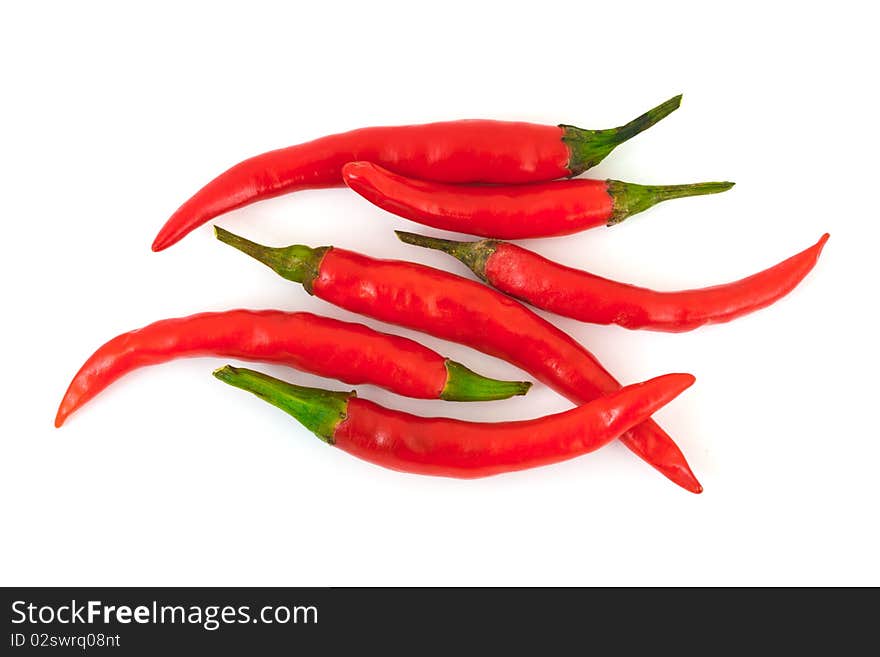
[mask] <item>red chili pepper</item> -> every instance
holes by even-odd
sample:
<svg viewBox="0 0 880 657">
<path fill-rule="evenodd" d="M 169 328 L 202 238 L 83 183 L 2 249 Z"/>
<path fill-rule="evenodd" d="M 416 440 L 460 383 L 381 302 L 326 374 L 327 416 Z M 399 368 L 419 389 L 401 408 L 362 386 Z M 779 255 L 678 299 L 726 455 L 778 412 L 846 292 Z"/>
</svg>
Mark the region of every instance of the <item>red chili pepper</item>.
<svg viewBox="0 0 880 657">
<path fill-rule="evenodd" d="M 517 365 L 577 403 L 582 404 L 619 389 L 620 385 L 590 353 L 569 336 L 516 301 L 480 283 L 429 267 L 403 261 L 381 260 L 334 247 L 312 248 L 300 245 L 278 248 L 264 247 L 215 226 L 218 239 L 252 256 L 289 280 L 303 284 L 308 292 L 343 308 L 469 346 Z M 629 448 L 673 481 L 694 493 L 702 490 L 681 452 L 669 436 L 654 421 L 648 420 L 624 434 L 621 439 Z"/>
<path fill-rule="evenodd" d="M 492 240 L 460 242 L 395 231 L 403 242 L 448 253 L 467 265 L 477 276 L 499 290 L 538 307 L 567 317 L 598 324 L 616 324 L 625 328 L 677 332 L 689 331 L 707 324 L 726 322 L 772 304 L 792 290 L 813 268 L 829 235 L 825 234 L 815 245 L 762 272 L 731 283 L 693 290 L 662 292 L 610 280 L 551 261 L 533 252 L 509 243 Z"/>
<path fill-rule="evenodd" d="M 395 470 L 420 474 L 461 478 L 476 478 L 545 465 L 569 459 L 597 449 L 644 420 L 691 385 L 695 378 L 689 374 L 669 374 L 627 387 L 569 411 L 532 420 L 496 423 L 479 423 L 440 417 L 425 418 L 390 409 L 356 397 L 356 392 L 340 392 L 297 386 L 252 370 L 227 366 L 214 371 L 214 376 L 229 384 L 250 392 L 290 414 L 324 441 L 367 461 Z"/>
<path fill-rule="evenodd" d="M 660 202 L 670 199 L 723 192 L 734 186 L 733 182 L 713 182 L 666 186 L 647 186 L 613 180 L 581 179 L 505 186 L 473 186 L 451 185 L 409 178 L 367 162 L 351 162 L 342 167 L 343 178 L 350 188 L 377 206 L 402 217 L 434 228 L 488 237 L 511 239 L 537 238 L 570 234 L 597 226 L 613 225 Z"/>
<path fill-rule="evenodd" d="M 486 378 L 407 338 L 381 333 L 360 324 L 345 322 L 304 312 L 233 310 L 158 321 L 143 328 L 119 335 L 100 347 L 83 365 L 70 384 L 57 412 L 55 426 L 60 427 L 68 416 L 120 377 L 138 368 L 185 357 L 222 356 L 280 364 L 352 384 L 370 383 L 409 397 L 461 401 L 494 400 L 525 394 L 531 385 L 527 382 L 508 382 Z"/>
<path fill-rule="evenodd" d="M 239 163 L 210 182 L 179 208 L 161 229 L 152 246 L 154 251 L 160 251 L 175 243 L 192 230 L 221 214 L 257 201 L 303 189 L 343 185 L 341 170 L 347 162 L 364 160 L 378 163 L 400 173 L 417 178 L 452 183 L 480 182 L 517 184 L 577 175 L 597 164 L 618 145 L 648 128 L 678 108 L 682 96 L 677 96 L 621 127 L 603 130 L 587 130 L 568 125 L 552 126 L 515 122 L 468 120 L 405 126 L 364 128 L 261 154 Z"/>
</svg>

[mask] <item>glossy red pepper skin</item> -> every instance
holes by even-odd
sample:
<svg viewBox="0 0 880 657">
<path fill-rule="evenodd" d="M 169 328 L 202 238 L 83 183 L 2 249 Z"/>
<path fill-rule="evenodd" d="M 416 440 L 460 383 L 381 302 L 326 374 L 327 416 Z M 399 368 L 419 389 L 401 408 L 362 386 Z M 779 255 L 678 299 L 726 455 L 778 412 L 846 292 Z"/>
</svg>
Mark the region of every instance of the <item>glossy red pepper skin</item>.
<svg viewBox="0 0 880 657">
<path fill-rule="evenodd" d="M 254 202 L 301 190 L 343 185 L 341 171 L 344 164 L 354 160 L 375 161 L 411 176 L 454 183 L 471 182 L 496 182 L 517 183 L 535 180 L 549 180 L 567 175 L 568 150 L 561 139 L 561 127 L 502 121 L 467 120 L 407 126 L 364 128 L 261 154 L 239 163 L 206 185 L 174 213 L 156 237 L 152 249 L 157 252 L 175 243 L 192 230 L 221 214 Z"/>
<path fill-rule="evenodd" d="M 717 193 L 731 189 L 733 182 L 714 182 L 658 186 L 640 185 L 613 180 L 580 179 L 518 185 L 471 186 L 444 184 L 405 177 L 368 162 L 350 162 L 343 167 L 343 178 L 349 187 L 377 206 L 412 221 L 440 229 L 499 239 L 519 239 L 549 237 L 569 234 L 595 227 L 617 224 L 630 216 L 668 199 Z"/>
<path fill-rule="evenodd" d="M 364 325 L 341 321 L 304 312 L 290 313 L 272 310 L 231 310 L 163 320 L 113 338 L 98 349 L 83 365 L 70 383 L 57 412 L 55 426 L 60 427 L 68 416 L 122 376 L 136 369 L 185 357 L 218 356 L 279 364 L 353 384 L 369 383 L 408 397 L 431 399 L 443 398 L 451 377 L 472 381 L 512 394 L 524 394 L 529 384 L 513 382 L 496 382 L 467 371 L 461 366 L 410 339 L 378 332 Z M 451 374 L 450 366 L 457 368 Z"/>
<path fill-rule="evenodd" d="M 325 441 L 357 457 L 390 469 L 411 473 L 460 478 L 477 478 L 546 465 L 573 458 L 601 447 L 669 402 L 695 381 L 690 374 L 670 374 L 627 387 L 574 409 L 532 420 L 492 423 L 480 423 L 440 417 L 422 417 L 386 408 L 351 395 L 295 386 L 249 370 L 226 367 L 214 372 L 217 378 L 255 394 L 293 415 Z"/>
<path fill-rule="evenodd" d="M 673 332 L 689 331 L 705 325 L 727 322 L 770 305 L 790 292 L 812 270 L 829 235 L 825 234 L 816 244 L 764 271 L 734 282 L 705 288 L 680 291 L 662 292 L 613 281 L 550 261 L 533 252 L 511 244 L 502 244 L 486 262 L 486 279 L 496 288 L 549 311 L 583 321 L 601 324 L 616 324 L 626 328 Z"/>
<path fill-rule="evenodd" d="M 829 235 L 825 234 L 816 244 L 766 270 L 734 282 L 700 289 L 663 292 L 635 286 L 607 279 L 551 261 L 534 252 L 509 243 L 490 240 L 479 242 L 458 242 L 399 232 L 398 236 L 405 242 L 445 251 L 465 263 L 482 279 L 500 291 L 556 314 L 596 324 L 615 324 L 626 328 L 673 332 L 689 331 L 705 325 L 727 322 L 770 305 L 793 290 L 814 267 Z"/>
<path fill-rule="evenodd" d="M 361 160 L 372 161 L 410 177 L 453 183 L 477 182 L 518 184 L 576 175 L 597 163 L 615 147 L 665 117 L 679 106 L 680 99 L 678 95 L 622 127 L 606 130 L 585 130 L 571 126 L 552 126 L 527 123 L 485 120 L 464 120 L 405 126 L 364 128 L 261 154 L 237 164 L 207 184 L 177 210 L 161 229 L 151 247 L 158 252 L 175 243 L 192 230 L 221 214 L 248 204 L 298 190 L 343 185 L 341 169 L 348 162 Z"/>
<path fill-rule="evenodd" d="M 401 217 L 439 229 L 502 239 L 520 239 L 564 235 L 608 224 L 613 214 L 613 200 L 607 189 L 607 180 L 578 179 L 522 185 L 486 186 L 450 185 L 406 177 L 366 162 L 353 162 L 343 166 L 343 177 L 349 187 L 375 205 Z"/>
<path fill-rule="evenodd" d="M 593 355 L 569 336 L 515 300 L 478 282 L 422 265 L 398 260 L 381 260 L 338 248 L 309 250 L 315 259 L 304 268 L 298 256 L 292 259 L 289 255 L 307 248 L 298 246 L 275 249 L 258 245 L 216 227 L 218 238 L 260 260 L 285 277 L 302 283 L 311 293 L 340 307 L 390 323 L 422 331 L 431 335 L 466 345 L 515 364 L 579 405 L 620 389 L 620 385 L 601 365 Z M 620 436 L 624 444 L 674 482 L 692 492 L 701 492 L 702 488 L 677 445 L 653 420 L 648 420 Z"/>
</svg>

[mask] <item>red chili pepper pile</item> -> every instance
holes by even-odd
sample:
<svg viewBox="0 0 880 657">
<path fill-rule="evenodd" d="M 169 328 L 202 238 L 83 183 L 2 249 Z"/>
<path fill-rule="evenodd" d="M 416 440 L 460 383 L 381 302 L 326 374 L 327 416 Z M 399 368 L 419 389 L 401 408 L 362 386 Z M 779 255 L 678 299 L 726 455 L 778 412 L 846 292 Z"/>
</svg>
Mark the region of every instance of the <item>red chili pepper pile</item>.
<svg viewBox="0 0 880 657">
<path fill-rule="evenodd" d="M 487 285 L 415 263 L 374 258 L 334 247 L 266 247 L 216 227 L 218 239 L 246 253 L 318 297 L 348 310 L 461 343 L 514 364 L 579 405 L 570 411 L 522 422 L 478 423 L 414 416 L 357 398 L 355 393 L 299 387 L 248 369 L 224 366 L 213 374 L 222 381 L 251 392 L 293 416 L 325 441 L 372 463 L 407 472 L 465 478 L 485 476 L 549 464 L 592 451 L 616 438 L 674 482 L 696 494 L 703 490 L 677 445 L 649 416 L 694 383 L 690 374 L 671 374 L 623 388 L 583 346 L 516 300 L 565 316 L 600 324 L 678 332 L 727 321 L 765 307 L 791 291 L 814 267 L 827 238 L 767 270 L 735 282 L 696 290 L 663 292 L 614 281 L 555 263 L 533 252 L 499 240 L 559 236 L 602 225 L 613 225 L 664 200 L 727 191 L 734 183 L 716 182 L 655 186 L 608 180 L 555 180 L 578 175 L 598 163 L 616 147 L 679 108 L 679 95 L 622 126 L 605 130 L 477 120 L 355 130 L 260 155 L 240 163 L 211 181 L 173 214 L 154 241 L 153 250 L 168 248 L 196 227 L 229 210 L 287 192 L 345 184 L 382 209 L 425 225 L 489 238 L 471 243 L 397 232 L 403 242 L 443 251 L 463 262 Z M 111 383 L 133 369 L 183 357 L 214 355 L 281 364 L 354 384 L 371 383 L 408 397 L 469 401 L 497 400 L 527 393 L 531 383 L 489 379 L 411 340 L 374 331 L 365 326 L 304 313 L 234 310 L 165 320 L 111 339 L 89 358 L 71 382 L 56 415 L 56 426 Z"/>
</svg>

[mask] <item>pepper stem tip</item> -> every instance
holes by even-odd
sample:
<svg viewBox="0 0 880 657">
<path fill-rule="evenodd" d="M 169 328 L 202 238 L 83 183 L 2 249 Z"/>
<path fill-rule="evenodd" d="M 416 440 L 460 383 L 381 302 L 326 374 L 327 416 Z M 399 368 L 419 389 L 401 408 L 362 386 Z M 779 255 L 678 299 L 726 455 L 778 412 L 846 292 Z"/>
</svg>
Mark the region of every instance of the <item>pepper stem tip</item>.
<svg viewBox="0 0 880 657">
<path fill-rule="evenodd" d="M 405 231 L 395 230 L 395 233 L 399 240 L 405 243 L 431 249 L 440 250 L 450 254 L 458 248 L 470 242 L 452 240 L 433 237 L 409 232 Z"/>
<path fill-rule="evenodd" d="M 471 269 L 482 280 L 486 281 L 486 264 L 501 243 L 495 240 L 463 241 L 458 241 L 432 237 L 403 231 L 394 231 L 398 238 L 405 243 L 444 252 L 456 258 Z"/>
<path fill-rule="evenodd" d="M 303 245 L 292 245 L 285 247 L 268 247 L 239 236 L 216 225 L 214 227 L 216 239 L 243 252 L 272 269 L 282 277 L 291 281 L 301 283 L 310 294 L 312 293 L 312 283 L 317 276 L 321 261 L 330 247 L 322 247 L 314 248 Z"/>
<path fill-rule="evenodd" d="M 621 222 L 628 217 L 643 211 L 661 202 L 677 198 L 721 193 L 732 188 L 736 183 L 727 181 L 721 182 L 707 182 L 673 185 L 643 185 L 613 180 L 607 180 L 607 192 L 611 196 L 613 205 L 612 216 L 608 221 L 608 225 L 613 225 Z"/>
<path fill-rule="evenodd" d="M 488 378 L 478 374 L 461 364 L 448 358 L 445 363 L 447 374 L 447 381 L 440 395 L 441 399 L 449 401 L 489 401 L 505 399 L 515 396 L 526 395 L 533 383 L 526 381 L 506 381 Z"/>
<path fill-rule="evenodd" d="M 680 107 L 682 95 L 678 94 L 625 124 L 612 129 L 596 130 L 583 129 L 572 125 L 560 124 L 563 131 L 562 141 L 569 149 L 569 158 L 568 167 L 570 177 L 576 176 L 600 163 L 614 148 L 651 127 Z"/>
<path fill-rule="evenodd" d="M 333 444 L 333 436 L 337 425 L 346 417 L 348 400 L 357 394 L 353 391 L 345 392 L 328 390 L 294 385 L 254 370 L 227 365 L 213 371 L 213 376 L 230 385 L 249 392 L 288 413 L 325 442 Z"/>
</svg>

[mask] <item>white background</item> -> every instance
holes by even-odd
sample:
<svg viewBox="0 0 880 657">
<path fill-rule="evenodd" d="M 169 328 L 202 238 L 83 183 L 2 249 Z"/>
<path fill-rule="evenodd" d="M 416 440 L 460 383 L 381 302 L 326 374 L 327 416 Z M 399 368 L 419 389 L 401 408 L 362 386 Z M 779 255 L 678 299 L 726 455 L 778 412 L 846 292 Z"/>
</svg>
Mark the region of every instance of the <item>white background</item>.
<svg viewBox="0 0 880 657">
<path fill-rule="evenodd" d="M 114 3 L 5 4 L 0 17 L 3 322 L 0 583 L 10 585 L 878 584 L 877 276 L 878 216 L 876 204 L 878 130 L 876 21 L 862 3 L 764 3 L 714 9 L 712 3 L 443 3 L 426 9 L 419 3 L 243 3 L 151 3 L 139 11 Z M 558 466 L 477 481 L 424 478 L 385 471 L 325 446 L 280 411 L 209 376 L 221 359 L 194 359 L 138 371 L 117 383 L 56 430 L 51 425 L 58 402 L 77 367 L 106 339 L 154 320 L 234 307 L 304 309 L 346 319 L 360 319 L 315 298 L 214 239 L 207 225 L 164 253 L 153 254 L 149 243 L 171 212 L 213 176 L 246 156 L 354 127 L 479 117 L 603 127 L 616 125 L 681 91 L 682 109 L 614 153 L 590 174 L 653 184 L 732 179 L 738 186 L 724 195 L 669 202 L 614 228 L 523 244 L 551 258 L 617 279 L 668 290 L 722 283 L 755 272 L 813 244 L 825 230 L 833 235 L 816 269 L 796 291 L 775 306 L 730 324 L 673 336 L 553 320 L 588 346 L 623 383 L 673 371 L 693 372 L 698 383 L 656 416 L 684 451 L 707 491 L 698 497 L 678 489 L 618 444 Z M 222 226 L 266 243 L 334 244 L 378 256 L 406 258 L 464 273 L 451 259 L 397 243 L 391 229 L 419 227 L 377 209 L 344 188 L 300 193 L 251 206 L 217 219 Z M 560 396 L 539 385 L 524 399 L 471 405 L 409 400 L 364 385 L 360 395 L 408 411 L 486 420 L 534 417 L 570 407 Z M 520 370 L 468 349 L 367 320 L 359 321 L 414 338 L 491 376 L 522 377 Z M 345 387 L 291 370 L 265 366 L 266 371 L 302 384 Z"/>
</svg>

